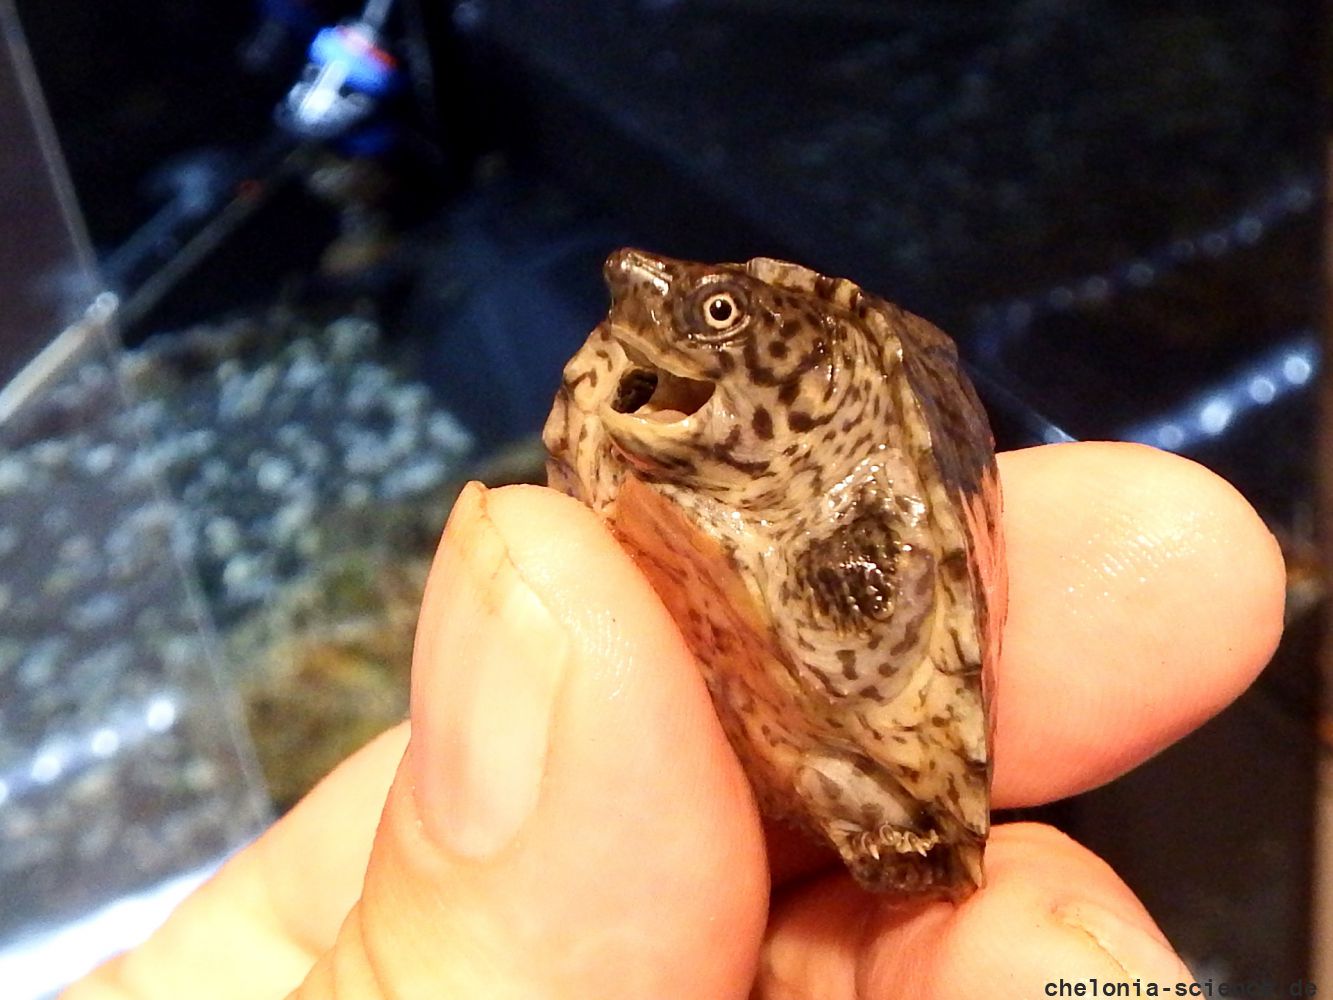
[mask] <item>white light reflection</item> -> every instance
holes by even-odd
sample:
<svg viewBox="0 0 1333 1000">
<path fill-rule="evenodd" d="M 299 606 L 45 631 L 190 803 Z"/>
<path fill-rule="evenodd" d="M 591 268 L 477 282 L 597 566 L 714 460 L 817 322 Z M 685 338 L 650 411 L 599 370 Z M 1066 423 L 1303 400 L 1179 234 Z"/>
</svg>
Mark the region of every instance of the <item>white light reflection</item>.
<svg viewBox="0 0 1333 1000">
<path fill-rule="evenodd" d="M 1294 385 L 1301 385 L 1308 381 L 1313 371 L 1313 365 L 1310 359 L 1293 353 L 1284 360 L 1282 367 L 1283 376 Z"/>
<path fill-rule="evenodd" d="M 30 777 L 34 783 L 42 785 L 49 784 L 60 776 L 63 770 L 62 761 L 60 755 L 52 751 L 45 751 L 34 758 L 29 770 Z"/>
<path fill-rule="evenodd" d="M 177 722 L 180 704 L 174 694 L 161 693 L 142 703 L 125 705 L 111 711 L 96 729 L 53 736 L 35 749 L 31 756 L 0 773 L 0 804 L 7 799 L 19 799 L 31 790 L 49 785 L 59 780 L 68 780 L 83 769 L 132 749 L 168 730 Z"/>
<path fill-rule="evenodd" d="M 120 746 L 120 738 L 114 730 L 105 727 L 94 732 L 90 740 L 90 751 L 96 757 L 104 759 L 113 756 Z"/>
<path fill-rule="evenodd" d="M 158 733 L 166 731 L 174 724 L 177 714 L 176 704 L 170 697 L 164 696 L 155 697 L 149 704 L 145 716 L 145 722 L 149 730 Z"/>
<path fill-rule="evenodd" d="M 1123 440 L 1136 441 L 1172 451 L 1184 450 L 1202 441 L 1219 436 L 1239 423 L 1245 415 L 1293 394 L 1310 381 L 1318 368 L 1319 356 L 1316 335 L 1310 331 L 1302 331 L 1218 385 L 1193 397 L 1175 409 L 1127 428 L 1116 436 Z"/>
<path fill-rule="evenodd" d="M 1180 426 L 1174 423 L 1164 423 L 1159 430 L 1156 444 L 1160 447 L 1169 450 L 1179 448 L 1185 439 L 1185 435 Z"/>
<path fill-rule="evenodd" d="M 1251 399 L 1258 404 L 1265 405 L 1273 400 L 1277 394 L 1276 386 L 1270 377 L 1262 376 L 1256 376 L 1250 380 L 1248 387 L 1248 393 Z"/>
</svg>

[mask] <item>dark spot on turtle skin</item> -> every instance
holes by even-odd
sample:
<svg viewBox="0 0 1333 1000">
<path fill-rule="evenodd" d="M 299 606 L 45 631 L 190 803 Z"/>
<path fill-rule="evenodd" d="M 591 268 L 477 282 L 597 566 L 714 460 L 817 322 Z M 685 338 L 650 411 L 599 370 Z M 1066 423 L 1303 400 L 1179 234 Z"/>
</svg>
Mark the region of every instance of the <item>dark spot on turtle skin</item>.
<svg viewBox="0 0 1333 1000">
<path fill-rule="evenodd" d="M 965 656 L 961 647 L 959 637 L 955 631 L 950 630 L 949 634 L 956 660 L 962 664 L 969 664 L 980 670 L 980 663 L 975 663 Z"/>
<path fill-rule="evenodd" d="M 773 426 L 771 417 L 767 409 L 758 406 L 752 417 L 752 428 L 757 437 L 763 440 L 771 440 L 773 436 Z"/>
<path fill-rule="evenodd" d="M 841 787 L 821 771 L 815 771 L 820 786 L 820 790 L 825 799 L 836 802 L 842 798 L 843 791 Z"/>
<path fill-rule="evenodd" d="M 736 458 L 724 445 L 713 445 L 708 451 L 709 457 L 729 467 L 753 477 L 761 477 L 769 474 L 770 468 L 769 463 L 763 460 L 749 461 Z"/>
<path fill-rule="evenodd" d="M 752 383 L 756 386 L 763 388 L 771 387 L 778 384 L 779 378 L 778 373 L 765 365 L 760 359 L 758 349 L 753 341 L 748 341 L 743 350 L 746 371 Z"/>
<path fill-rule="evenodd" d="M 895 658 L 904 656 L 919 644 L 921 629 L 930 610 L 928 606 L 922 606 L 905 625 L 903 629 L 903 637 L 889 649 L 888 655 Z"/>
<path fill-rule="evenodd" d="M 809 431 L 814 425 L 814 421 L 810 414 L 800 411 L 790 411 L 787 415 L 787 424 L 792 431 L 799 432 Z"/>
<path fill-rule="evenodd" d="M 793 373 L 794 377 L 802 376 L 811 371 L 822 363 L 827 356 L 827 349 L 822 341 L 816 343 L 814 347 L 800 359 Z"/>
<path fill-rule="evenodd" d="M 961 549 L 953 549 L 940 562 L 940 568 L 943 575 L 952 582 L 960 583 L 967 579 L 969 571 L 966 552 Z"/>
<path fill-rule="evenodd" d="M 683 474 L 693 474 L 696 470 L 696 463 L 686 456 L 667 454 L 659 457 L 658 462 L 665 468 Z"/>
<path fill-rule="evenodd" d="M 835 697 L 837 696 L 837 691 L 833 686 L 831 680 L 827 674 L 818 668 L 812 665 L 810 669 L 811 674 L 817 679 L 821 686 L 828 695 Z"/>
<path fill-rule="evenodd" d="M 779 340 L 774 340 L 768 345 L 768 350 L 771 357 L 779 360 L 784 359 L 788 356 L 789 352 L 787 345 L 783 342 Z"/>
<path fill-rule="evenodd" d="M 961 660 L 958 667 L 952 670 L 944 670 L 944 672 L 961 679 L 966 679 L 980 676 L 982 672 L 982 664 L 978 661 Z"/>
</svg>

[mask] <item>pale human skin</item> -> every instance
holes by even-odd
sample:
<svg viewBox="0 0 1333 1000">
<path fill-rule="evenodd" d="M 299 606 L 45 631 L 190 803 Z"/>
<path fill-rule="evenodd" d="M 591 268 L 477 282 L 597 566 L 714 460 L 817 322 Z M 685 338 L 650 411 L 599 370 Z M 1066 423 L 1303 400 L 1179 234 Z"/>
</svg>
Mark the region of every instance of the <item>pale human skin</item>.
<svg viewBox="0 0 1333 1000">
<path fill-rule="evenodd" d="M 68 990 L 70 1000 L 102 998 L 426 997 L 475 998 L 735 998 L 853 1000 L 1037 997 L 1057 977 L 1185 982 L 1189 975 L 1134 895 L 1103 862 L 1058 832 L 1032 823 L 996 826 L 986 857 L 988 884 L 964 904 L 897 902 L 860 891 L 835 861 L 763 828 L 688 651 L 651 589 L 594 516 L 572 500 L 540 488 L 466 491 L 450 520 L 425 598 L 415 653 L 411 721 L 365 747 L 183 905 L 151 940 Z M 1190 731 L 1238 696 L 1268 661 L 1282 629 L 1283 569 L 1278 547 L 1246 502 L 1226 483 L 1188 461 L 1135 446 L 1078 443 L 1001 455 L 1011 576 L 1010 613 L 997 683 L 995 806 L 1045 803 L 1110 780 Z"/>
</svg>

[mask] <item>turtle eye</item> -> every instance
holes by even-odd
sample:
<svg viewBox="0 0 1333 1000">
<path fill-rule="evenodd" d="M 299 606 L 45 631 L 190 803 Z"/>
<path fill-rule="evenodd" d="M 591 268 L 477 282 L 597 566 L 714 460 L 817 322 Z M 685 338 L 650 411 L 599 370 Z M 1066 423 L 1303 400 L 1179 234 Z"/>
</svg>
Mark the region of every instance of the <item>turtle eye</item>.
<svg viewBox="0 0 1333 1000">
<path fill-rule="evenodd" d="M 732 293 L 725 291 L 719 291 L 707 296 L 702 303 L 702 320 L 710 329 L 718 331 L 726 330 L 736 325 L 742 317 L 741 309 Z"/>
<path fill-rule="evenodd" d="M 680 332 L 703 344 L 723 345 L 732 341 L 752 321 L 753 313 L 749 293 L 740 283 L 724 275 L 706 275 L 685 296 L 675 300 L 672 306 L 674 323 Z"/>
</svg>

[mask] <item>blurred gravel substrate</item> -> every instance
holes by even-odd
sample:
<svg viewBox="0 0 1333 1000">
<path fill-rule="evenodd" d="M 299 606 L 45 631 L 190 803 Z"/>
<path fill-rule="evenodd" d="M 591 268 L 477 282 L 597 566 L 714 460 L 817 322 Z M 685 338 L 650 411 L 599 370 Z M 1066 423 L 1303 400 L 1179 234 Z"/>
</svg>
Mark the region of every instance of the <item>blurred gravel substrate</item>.
<svg viewBox="0 0 1333 1000">
<path fill-rule="evenodd" d="M 421 541 L 438 533 L 450 486 L 470 445 L 467 433 L 390 361 L 374 325 L 356 318 L 319 326 L 277 316 L 154 340 L 129 355 L 84 362 L 0 431 L 0 901 L 0 940 L 86 912 L 91 906 L 213 860 L 255 834 L 269 816 L 236 702 L 235 689 L 273 683 L 261 673 L 298 658 L 287 645 L 282 659 L 260 655 L 291 639 L 291 627 L 328 631 L 340 623 L 309 617 L 345 613 L 348 601 L 312 602 L 307 595 L 332 580 L 346 582 L 348 559 L 375 581 L 380 567 L 420 558 Z M 397 608 L 415 599 L 414 584 L 391 586 Z M 210 618 L 220 627 L 221 646 L 206 624 Z"/>
</svg>

